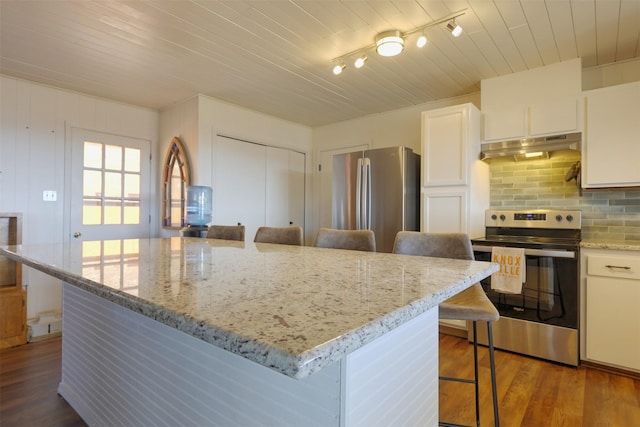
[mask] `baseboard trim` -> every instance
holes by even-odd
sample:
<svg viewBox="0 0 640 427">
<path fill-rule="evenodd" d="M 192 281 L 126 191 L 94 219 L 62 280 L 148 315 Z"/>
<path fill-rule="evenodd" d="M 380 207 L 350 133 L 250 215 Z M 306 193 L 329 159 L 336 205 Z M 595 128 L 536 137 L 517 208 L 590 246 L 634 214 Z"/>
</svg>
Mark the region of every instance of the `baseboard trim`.
<svg viewBox="0 0 640 427">
<path fill-rule="evenodd" d="M 439 332 L 443 334 L 455 336 L 466 339 L 468 337 L 468 333 L 466 329 L 462 329 L 450 326 L 440 324 L 439 327 Z"/>
<path fill-rule="evenodd" d="M 590 361 L 581 361 L 581 365 L 586 368 L 588 368 L 603 371 L 609 373 L 628 377 L 636 380 L 640 380 L 640 372 L 625 369 L 602 364 Z"/>
</svg>

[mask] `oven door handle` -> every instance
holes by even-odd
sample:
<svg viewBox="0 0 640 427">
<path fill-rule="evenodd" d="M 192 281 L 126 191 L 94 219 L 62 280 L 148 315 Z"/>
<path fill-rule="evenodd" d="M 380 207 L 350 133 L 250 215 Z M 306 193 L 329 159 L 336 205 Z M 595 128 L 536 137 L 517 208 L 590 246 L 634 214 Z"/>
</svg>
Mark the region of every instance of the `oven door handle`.
<svg viewBox="0 0 640 427">
<path fill-rule="evenodd" d="M 537 249 L 531 249 L 525 248 L 525 256 L 538 256 L 542 257 L 563 258 L 576 258 L 576 252 L 574 251 L 555 250 Z M 473 245 L 473 250 L 477 252 L 492 252 L 494 246 Z"/>
</svg>

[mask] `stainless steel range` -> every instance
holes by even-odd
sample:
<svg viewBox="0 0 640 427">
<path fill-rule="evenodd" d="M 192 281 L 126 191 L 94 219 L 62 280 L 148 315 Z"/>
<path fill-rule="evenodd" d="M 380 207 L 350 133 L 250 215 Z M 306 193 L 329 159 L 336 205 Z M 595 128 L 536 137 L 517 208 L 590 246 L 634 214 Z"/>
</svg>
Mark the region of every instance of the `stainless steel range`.
<svg viewBox="0 0 640 427">
<path fill-rule="evenodd" d="M 578 331 L 579 315 L 578 311 L 579 299 L 579 246 L 581 235 L 581 212 L 576 210 L 487 210 L 485 216 L 485 238 L 471 239 L 476 260 L 492 261 L 493 247 L 524 248 L 524 262 L 526 279 L 520 293 L 508 293 L 492 289 L 490 277 L 482 281 L 483 288 L 502 316 L 493 326 L 494 347 L 574 366 L 579 364 L 579 335 Z M 486 344 L 486 327 L 479 329 L 479 342 Z"/>
</svg>

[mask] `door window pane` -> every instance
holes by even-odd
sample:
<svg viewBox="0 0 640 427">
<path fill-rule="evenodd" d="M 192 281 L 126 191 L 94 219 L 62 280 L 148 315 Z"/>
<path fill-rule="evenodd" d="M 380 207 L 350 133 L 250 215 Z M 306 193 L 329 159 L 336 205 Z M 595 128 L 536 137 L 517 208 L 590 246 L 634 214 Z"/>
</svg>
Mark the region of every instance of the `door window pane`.
<svg viewBox="0 0 640 427">
<path fill-rule="evenodd" d="M 99 171 L 88 170 L 84 170 L 83 177 L 83 196 L 91 198 L 100 197 L 102 196 L 102 173 Z"/>
<path fill-rule="evenodd" d="M 124 170 L 127 172 L 140 172 L 140 150 L 136 149 L 129 148 L 125 148 L 125 165 Z"/>
<path fill-rule="evenodd" d="M 112 170 L 122 170 L 122 154 L 123 150 L 122 147 L 110 145 L 105 145 L 105 169 Z"/>
<path fill-rule="evenodd" d="M 113 201 L 110 200 L 106 201 L 105 200 L 104 213 L 105 216 L 103 224 L 122 224 L 122 219 L 121 217 L 122 209 L 120 201 Z"/>
<path fill-rule="evenodd" d="M 140 206 L 138 201 L 129 201 L 125 202 L 124 209 L 124 224 L 138 224 L 140 221 Z"/>
<path fill-rule="evenodd" d="M 105 172 L 105 197 L 113 198 L 118 197 L 116 198 L 122 197 L 122 175 L 119 173 L 109 172 Z"/>
<path fill-rule="evenodd" d="M 85 141 L 84 146 L 83 161 L 84 159 L 84 167 L 91 168 L 102 168 L 102 144 L 93 142 Z"/>
<path fill-rule="evenodd" d="M 102 204 L 100 199 L 89 199 L 85 198 L 83 201 L 83 225 L 98 225 L 102 223 Z"/>
<path fill-rule="evenodd" d="M 124 198 L 140 198 L 140 175 L 129 174 L 125 174 L 124 193 Z"/>
</svg>

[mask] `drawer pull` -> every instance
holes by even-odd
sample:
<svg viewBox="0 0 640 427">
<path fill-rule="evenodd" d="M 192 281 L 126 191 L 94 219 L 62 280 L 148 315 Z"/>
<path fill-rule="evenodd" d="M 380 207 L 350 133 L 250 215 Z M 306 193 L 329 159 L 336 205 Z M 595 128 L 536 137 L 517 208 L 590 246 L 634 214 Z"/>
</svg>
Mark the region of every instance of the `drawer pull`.
<svg viewBox="0 0 640 427">
<path fill-rule="evenodd" d="M 619 269 L 629 270 L 632 268 L 628 266 L 623 266 L 609 265 L 605 265 L 606 268 Z"/>
</svg>

